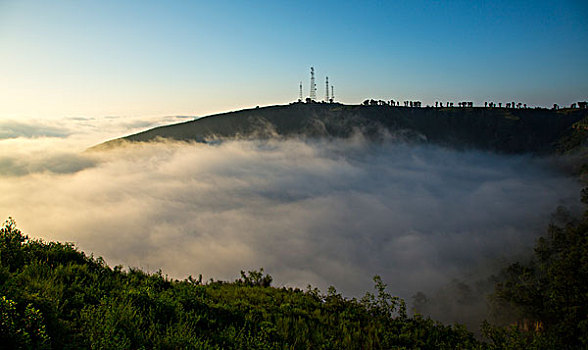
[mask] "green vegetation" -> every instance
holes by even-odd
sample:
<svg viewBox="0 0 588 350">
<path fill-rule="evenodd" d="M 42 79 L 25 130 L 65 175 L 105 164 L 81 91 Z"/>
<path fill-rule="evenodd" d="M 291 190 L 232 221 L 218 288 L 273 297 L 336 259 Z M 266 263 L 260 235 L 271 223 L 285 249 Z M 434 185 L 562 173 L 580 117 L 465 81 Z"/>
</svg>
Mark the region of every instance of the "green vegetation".
<svg viewBox="0 0 588 350">
<path fill-rule="evenodd" d="M 88 256 L 70 244 L 32 240 L 17 229 L 14 221 L 10 218 L 0 230 L 0 348 L 59 349 L 85 348 L 100 349 L 170 349 L 187 348 L 210 349 L 413 349 L 565 349 L 588 348 L 588 210 L 579 218 L 574 218 L 565 209 L 559 208 L 546 235 L 537 241 L 534 257 L 529 262 L 512 264 L 498 276 L 495 291 L 490 297 L 497 326 L 484 321 L 481 329 L 483 337 L 480 341 L 462 326 L 448 326 L 420 316 L 408 317 L 404 301 L 388 293 L 380 277 L 374 278 L 376 292 L 367 294 L 359 300 L 344 298 L 332 286 L 325 295 L 309 286 L 307 290 L 271 287 L 272 278 L 262 271 L 241 272 L 241 278 L 233 282 L 211 281 L 203 283 L 201 279 L 172 280 L 160 272 L 151 274 L 135 269 L 123 270 L 121 266 L 111 268 L 100 258 Z M 583 202 L 588 204 L 588 188 L 583 193 Z"/>
<path fill-rule="evenodd" d="M 203 284 L 201 279 L 173 280 L 159 273 L 149 274 L 136 269 L 125 271 L 119 266 L 111 268 L 101 259 L 86 255 L 70 244 L 31 240 L 17 229 L 11 218 L 0 231 L 0 347 L 11 348 L 175 349 L 180 348 L 224 349 L 367 349 L 374 348 L 468 349 L 482 346 L 461 326 L 446 326 L 421 317 L 407 317 L 404 301 L 390 295 L 380 278 L 375 278 L 376 294 L 368 294 L 360 300 L 344 298 L 332 287 L 325 296 L 316 289 L 303 290 L 270 287 L 271 277 L 260 271 L 243 272 L 240 279 L 232 283 L 213 281 Z"/>
<path fill-rule="evenodd" d="M 449 314 L 459 312 L 463 314 L 462 320 L 466 321 L 468 317 L 468 310 L 480 310 L 483 303 L 487 313 L 478 314 L 473 311 L 468 324 L 482 325 L 480 330 L 487 347 L 491 349 L 588 349 L 588 210 L 581 217 L 574 217 L 565 207 L 560 207 L 554 212 L 546 234 L 538 239 L 532 253 L 527 260 L 513 263 L 495 274 L 479 277 L 468 284 L 455 279 L 431 298 L 421 292 L 414 295 L 413 309 L 442 318 L 443 313 Z M 582 201 L 588 205 L 588 187 L 582 191 Z M 494 289 L 490 296 L 487 291 Z M 484 321 L 484 317 L 493 322 Z M 492 288 L 488 289 L 488 283 Z"/>
<path fill-rule="evenodd" d="M 482 329 L 497 348 L 523 349 L 588 349 L 588 210 L 579 218 L 573 218 L 565 208 L 558 208 L 546 235 L 537 241 L 533 259 L 526 263 L 514 263 L 504 270 L 492 296 L 495 312 L 510 319 L 512 326 L 504 328 L 493 327 L 485 323 Z M 588 187 L 582 191 L 582 201 L 588 205 Z"/>
<path fill-rule="evenodd" d="M 569 131 L 562 137 L 558 141 L 556 147 L 558 153 L 567 155 L 574 158 L 573 167 L 571 173 L 580 178 L 584 183 L 588 182 L 588 116 L 587 116 L 572 125 Z"/>
</svg>

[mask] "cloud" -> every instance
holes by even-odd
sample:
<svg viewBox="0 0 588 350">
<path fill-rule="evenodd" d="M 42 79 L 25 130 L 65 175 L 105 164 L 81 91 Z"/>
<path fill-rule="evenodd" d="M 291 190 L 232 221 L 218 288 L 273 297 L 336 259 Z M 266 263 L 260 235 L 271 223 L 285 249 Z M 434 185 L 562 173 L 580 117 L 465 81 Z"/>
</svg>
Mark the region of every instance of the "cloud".
<svg viewBox="0 0 588 350">
<path fill-rule="evenodd" d="M 349 140 L 313 141 L 288 140 L 252 141 L 227 141 L 215 145 L 176 143 L 137 144 L 89 156 L 60 153 L 39 161 L 38 157 L 5 160 L 14 173 L 0 172 L 0 215 L 14 217 L 24 231 L 35 237 L 75 242 L 84 250 L 103 257 L 110 263 L 163 271 L 173 277 L 181 278 L 202 273 L 205 278 L 233 280 L 240 271 L 262 267 L 272 275 L 277 284 L 305 287 L 308 283 L 323 289 L 333 284 L 346 295 L 359 296 L 372 288 L 371 276 L 380 274 L 392 292 L 408 299 L 419 290 L 429 293 L 460 277 L 498 260 L 511 258 L 529 250 L 549 220 L 549 214 L 560 204 L 575 205 L 580 185 L 551 168 L 548 160 L 522 156 L 506 156 L 471 151 L 459 152 L 432 146 L 412 146 L 390 143 L 373 144 L 357 138 Z M 50 171 L 29 171 L 36 166 Z"/>
<path fill-rule="evenodd" d="M 0 176 L 21 176 L 34 173 L 44 173 L 44 172 L 61 174 L 74 173 L 95 165 L 95 162 L 89 157 L 76 154 L 66 153 L 52 154 L 44 156 L 30 157 L 0 156 Z"/>
<path fill-rule="evenodd" d="M 66 128 L 57 127 L 37 121 L 31 121 L 23 122 L 11 120 L 0 120 L 0 140 L 5 139 L 24 137 L 25 138 L 50 137 L 66 137 L 72 133 Z"/>
</svg>

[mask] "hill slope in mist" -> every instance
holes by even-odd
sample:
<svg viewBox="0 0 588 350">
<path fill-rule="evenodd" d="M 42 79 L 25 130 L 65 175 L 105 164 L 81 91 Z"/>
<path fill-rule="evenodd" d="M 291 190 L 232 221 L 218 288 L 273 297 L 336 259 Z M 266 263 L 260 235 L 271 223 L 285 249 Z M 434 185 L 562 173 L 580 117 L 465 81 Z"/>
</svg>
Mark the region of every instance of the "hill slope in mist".
<svg viewBox="0 0 588 350">
<path fill-rule="evenodd" d="M 544 154 L 562 150 L 561 140 L 581 141 L 564 145 L 564 151 L 583 143 L 587 135 L 573 135 L 577 130 L 572 126 L 588 116 L 588 110 L 574 109 L 559 110 L 490 108 L 419 108 L 330 104 L 315 103 L 311 104 L 296 103 L 290 105 L 265 107 L 218 114 L 183 123 L 163 126 L 107 142 L 95 147 L 100 148 L 116 146 L 122 141 L 145 142 L 160 138 L 187 141 L 207 142 L 219 139 L 287 137 L 301 137 L 305 138 L 326 137 L 347 138 L 359 132 L 371 139 L 384 139 L 388 137 L 405 141 L 432 143 L 459 149 L 475 149 L 507 153 L 529 153 Z"/>
<path fill-rule="evenodd" d="M 374 278 L 376 294 L 368 293 L 360 300 L 345 298 L 332 287 L 326 295 L 309 286 L 307 290 L 271 287 L 272 278 L 261 271 L 241 272 L 241 278 L 232 283 L 211 280 L 207 283 L 191 277 L 181 281 L 167 278 L 161 272 L 152 274 L 136 269 L 123 270 L 121 265 L 111 268 L 101 259 L 86 255 L 71 244 L 33 240 L 16 228 L 13 220 L 8 220 L 0 230 L 0 343 L 0 349 L 52 349 L 56 348 L 107 349 L 314 349 L 373 349 L 410 348 L 435 349 L 478 348 L 483 345 L 461 326 L 447 326 L 419 316 L 409 317 L 404 302 L 388 293 L 386 286 L 378 276 Z"/>
</svg>

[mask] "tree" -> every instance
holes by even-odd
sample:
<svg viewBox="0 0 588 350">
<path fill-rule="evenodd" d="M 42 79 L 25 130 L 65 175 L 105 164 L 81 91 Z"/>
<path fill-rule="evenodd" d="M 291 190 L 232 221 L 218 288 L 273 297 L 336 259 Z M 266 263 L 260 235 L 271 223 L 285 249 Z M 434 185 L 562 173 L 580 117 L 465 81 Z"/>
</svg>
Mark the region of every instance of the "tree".
<svg viewBox="0 0 588 350">
<path fill-rule="evenodd" d="M 538 239 L 533 259 L 527 263 L 514 263 L 503 271 L 502 281 L 497 284 L 493 298 L 496 306 L 506 307 L 516 311 L 516 317 L 520 324 L 532 325 L 536 333 L 531 335 L 541 338 L 549 343 L 556 343 L 558 348 L 588 348 L 588 210 L 580 219 L 574 218 L 564 207 L 559 207 L 553 216 L 546 235 Z M 582 191 L 582 202 L 588 203 L 588 187 Z"/>
<path fill-rule="evenodd" d="M 264 273 L 264 269 L 261 267 L 259 271 L 253 270 L 255 271 L 249 271 L 246 273 L 243 271 L 240 272 L 241 278 L 236 282 L 249 286 L 270 287 L 273 279 L 270 275 Z"/>
</svg>

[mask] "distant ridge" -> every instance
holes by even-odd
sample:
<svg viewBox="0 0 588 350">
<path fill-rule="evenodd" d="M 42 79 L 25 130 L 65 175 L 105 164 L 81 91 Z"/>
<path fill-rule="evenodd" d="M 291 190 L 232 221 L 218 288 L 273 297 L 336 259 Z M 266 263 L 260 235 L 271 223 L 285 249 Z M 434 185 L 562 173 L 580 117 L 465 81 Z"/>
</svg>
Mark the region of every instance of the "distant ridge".
<svg viewBox="0 0 588 350">
<path fill-rule="evenodd" d="M 186 122 L 158 127 L 97 145 L 94 150 L 115 147 L 125 142 L 146 142 L 162 139 L 202 142 L 240 138 L 253 139 L 265 139 L 274 137 L 331 138 L 347 138 L 359 132 L 371 139 L 380 140 L 390 137 L 410 142 L 426 142 L 459 149 L 475 149 L 506 153 L 528 153 L 543 154 L 566 151 L 586 143 L 587 130 L 578 126 L 583 119 L 588 117 L 588 109 L 523 109 L 474 107 L 424 108 L 354 105 L 345 105 L 334 103 L 294 103 L 289 105 L 270 106 L 217 114 Z M 569 144 L 562 144 L 562 139 Z"/>
</svg>

